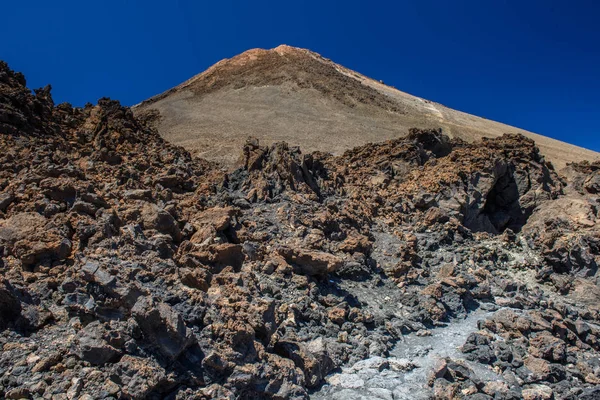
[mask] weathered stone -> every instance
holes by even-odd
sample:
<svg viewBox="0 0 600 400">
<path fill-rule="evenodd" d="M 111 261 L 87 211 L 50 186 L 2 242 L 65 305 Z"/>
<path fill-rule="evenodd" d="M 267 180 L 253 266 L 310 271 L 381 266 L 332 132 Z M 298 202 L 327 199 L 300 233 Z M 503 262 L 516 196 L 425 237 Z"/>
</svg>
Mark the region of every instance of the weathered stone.
<svg viewBox="0 0 600 400">
<path fill-rule="evenodd" d="M 212 272 L 218 272 L 222 269 L 229 266 L 236 270 L 240 269 L 245 258 L 242 246 L 235 244 L 223 243 L 221 244 L 211 245 L 201 250 L 190 253 L 186 256 L 192 256 L 200 264 L 210 266 Z"/>
<path fill-rule="evenodd" d="M 535 380 L 546 380 L 550 376 L 551 372 L 551 367 L 549 362 L 545 360 L 538 358 L 530 356 L 525 361 L 525 366 L 533 373 Z"/>
<path fill-rule="evenodd" d="M 26 399 L 30 398 L 30 390 L 26 388 L 16 388 L 6 392 L 5 397 L 7 400 L 12 399 L 10 400 Z"/>
<path fill-rule="evenodd" d="M 536 335 L 530 342 L 529 352 L 535 357 L 541 358 L 555 362 L 561 362 L 565 360 L 566 356 L 566 346 L 565 342 L 553 336 L 548 331 L 543 331 Z"/>
<path fill-rule="evenodd" d="M 143 228 L 147 230 L 155 230 L 162 233 L 169 234 L 176 240 L 180 240 L 181 236 L 181 232 L 177 223 L 171 214 L 155 205 L 151 203 L 146 203 L 142 206 L 141 213 L 141 219 Z"/>
<path fill-rule="evenodd" d="M 482 390 L 483 390 L 483 392 L 491 396 L 493 396 L 497 394 L 501 395 L 505 395 L 509 390 L 507 383 L 500 381 L 491 381 L 486 383 Z"/>
<path fill-rule="evenodd" d="M 0 211 L 5 211 L 6 209 L 11 203 L 14 199 L 14 198 L 15 197 L 8 193 L 0 193 Z"/>
<path fill-rule="evenodd" d="M 545 385 L 532 385 L 524 390 L 523 388 L 522 395 L 524 400 L 549 400 L 554 398 L 553 392 L 551 388 Z"/>
<path fill-rule="evenodd" d="M 63 236 L 59 229 L 55 227 L 41 215 L 36 213 L 21 213 L 15 215 L 8 219 L 0 221 L 0 246 L 4 246 L 9 253 L 20 259 L 23 264 L 28 266 L 44 260 L 61 260 L 67 257 L 71 252 L 71 243 L 69 239 Z"/>
<path fill-rule="evenodd" d="M 433 385 L 436 380 L 444 377 L 448 370 L 448 368 L 446 360 L 442 359 L 439 360 L 435 362 L 434 368 L 430 372 L 428 376 L 428 383 L 430 386 Z"/>
<path fill-rule="evenodd" d="M 160 365 L 151 359 L 147 358 L 134 357 L 129 355 L 124 355 L 121 359 L 114 367 L 114 373 L 118 378 L 122 386 L 123 394 L 129 398 L 138 400 L 145 399 L 147 395 L 166 380 L 166 372 Z"/>
<path fill-rule="evenodd" d="M 297 367 L 303 371 L 307 387 L 316 387 L 329 372 L 335 367 L 329 355 L 325 345 L 322 339 L 317 339 L 306 344 L 307 345 L 291 342 L 280 342 L 275 345 L 275 349 L 277 353 L 293 360 Z"/>
<path fill-rule="evenodd" d="M 140 297 L 132 309 L 132 314 L 136 320 L 142 331 L 146 340 L 164 356 L 170 359 L 176 359 L 193 341 L 193 337 L 191 332 L 185 325 L 180 315 L 167 304 L 162 302 L 156 303 L 149 297 Z"/>
<path fill-rule="evenodd" d="M 106 333 L 104 327 L 98 322 L 93 322 L 85 327 L 80 333 L 79 342 L 77 350 L 77 354 L 81 359 L 96 365 L 102 365 L 116 360 L 121 353 L 120 351 L 109 345 L 103 337 Z"/>
<path fill-rule="evenodd" d="M 313 275 L 322 276 L 335 271 L 343 265 L 342 260 L 338 257 L 328 253 L 312 251 L 307 251 L 282 247 L 278 251 L 286 260 L 289 264 L 293 266 L 298 273 L 313 276 Z"/>
<path fill-rule="evenodd" d="M 190 268 L 179 268 L 179 275 L 183 284 L 189 287 L 201 290 L 206 292 L 209 288 L 212 275 L 210 272 L 202 268 L 188 269 Z"/>
</svg>

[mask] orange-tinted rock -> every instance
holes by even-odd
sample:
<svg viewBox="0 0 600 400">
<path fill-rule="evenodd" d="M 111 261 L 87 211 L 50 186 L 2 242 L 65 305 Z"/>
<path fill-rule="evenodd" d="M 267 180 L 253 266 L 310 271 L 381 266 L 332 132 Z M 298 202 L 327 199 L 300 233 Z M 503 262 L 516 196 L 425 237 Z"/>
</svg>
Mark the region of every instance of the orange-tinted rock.
<svg viewBox="0 0 600 400">
<path fill-rule="evenodd" d="M 277 250 L 285 259 L 289 264 L 293 266 L 298 273 L 309 275 L 315 275 L 322 276 L 335 271 L 341 266 L 343 262 L 339 257 L 325 252 L 311 251 L 282 247 Z"/>
<path fill-rule="evenodd" d="M 51 222 L 42 216 L 36 213 L 19 213 L 6 220 L 0 221 L 0 245 L 4 246 L 10 253 L 20 260 L 23 264 L 28 266 L 40 261 L 49 260 L 61 260 L 69 256 L 71 252 L 71 243 L 69 239 L 64 236 L 64 228 L 62 231 Z"/>
</svg>

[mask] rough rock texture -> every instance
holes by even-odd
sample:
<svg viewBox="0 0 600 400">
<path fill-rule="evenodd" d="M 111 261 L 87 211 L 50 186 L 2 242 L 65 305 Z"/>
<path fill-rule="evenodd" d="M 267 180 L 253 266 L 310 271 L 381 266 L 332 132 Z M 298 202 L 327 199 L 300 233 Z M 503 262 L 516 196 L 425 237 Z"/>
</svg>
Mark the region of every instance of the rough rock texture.
<svg viewBox="0 0 600 400">
<path fill-rule="evenodd" d="M 597 276 L 599 249 L 597 164 L 572 164 L 562 177 L 547 164 L 531 140 L 515 134 L 470 144 L 446 137 L 438 130 L 412 130 L 406 138 L 358 147 L 339 156 L 322 153 L 305 154 L 283 142 L 266 147 L 251 138 L 242 150 L 237 170 L 227 172 L 163 141 L 147 122 L 108 98 L 80 109 L 52 103 L 49 89 L 30 93 L 22 76 L 0 65 L 0 379 L 0 397 L 59 399 L 275 399 L 338 398 L 594 398 L 600 394 L 600 335 Z M 461 321 L 460 349 L 437 351 L 457 341 L 443 339 Z M 406 347 L 416 338 L 428 345 Z M 403 392 L 402 383 L 410 381 L 412 390 Z M 435 353 L 440 362 L 428 363 Z"/>
</svg>

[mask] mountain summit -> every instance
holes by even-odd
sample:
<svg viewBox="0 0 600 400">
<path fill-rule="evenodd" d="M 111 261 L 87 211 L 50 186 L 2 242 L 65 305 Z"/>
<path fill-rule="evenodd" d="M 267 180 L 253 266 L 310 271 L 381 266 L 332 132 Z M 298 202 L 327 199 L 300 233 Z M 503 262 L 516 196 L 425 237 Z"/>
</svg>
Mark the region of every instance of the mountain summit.
<svg viewBox="0 0 600 400">
<path fill-rule="evenodd" d="M 597 153 L 500 123 L 471 115 L 403 92 L 337 64 L 309 50 L 282 45 L 270 50 L 252 49 L 232 58 L 220 61 L 202 73 L 163 93 L 145 101 L 135 107 L 137 114 L 155 110 L 159 112 L 158 129 L 162 136 L 204 158 L 229 164 L 236 162 L 238 150 L 250 135 L 267 144 L 279 141 L 286 141 L 308 152 L 317 150 L 337 154 L 359 145 L 405 136 L 411 127 L 428 128 L 440 128 L 450 136 L 471 142 L 486 137 L 494 138 L 506 133 L 520 133 L 535 140 L 543 154 L 560 169 L 567 163 L 599 158 Z"/>
</svg>

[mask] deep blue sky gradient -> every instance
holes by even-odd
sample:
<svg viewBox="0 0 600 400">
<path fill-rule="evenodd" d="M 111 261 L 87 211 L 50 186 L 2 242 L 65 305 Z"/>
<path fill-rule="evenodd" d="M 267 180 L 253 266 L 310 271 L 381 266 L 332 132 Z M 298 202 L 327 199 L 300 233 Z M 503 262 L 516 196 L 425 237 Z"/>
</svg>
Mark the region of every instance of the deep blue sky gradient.
<svg viewBox="0 0 600 400">
<path fill-rule="evenodd" d="M 464 111 L 600 151 L 600 2 L 591 0 L 557 1 L 477 1 L 473 0 L 365 1 L 232 1 L 134 0 L 76 1 L 19 0 L 2 3 L 0 55 L 14 69 L 24 72 L 32 89 L 52 83 L 55 102 L 69 101 L 77 106 L 107 96 L 132 105 L 178 84 L 220 60 L 254 47 L 271 48 L 283 43 L 311 49 L 343 65 L 415 95 Z"/>
</svg>

